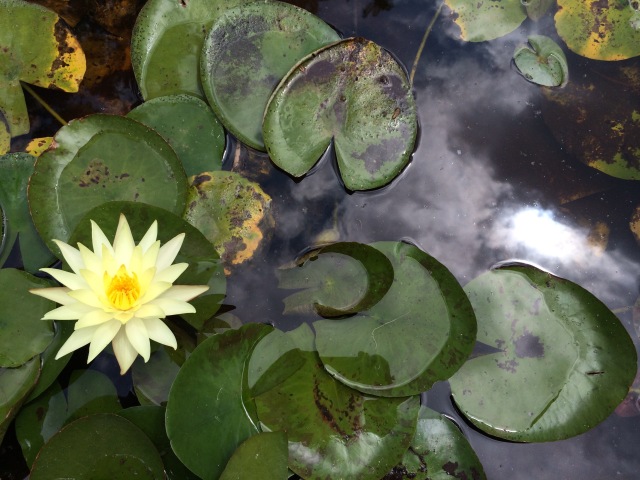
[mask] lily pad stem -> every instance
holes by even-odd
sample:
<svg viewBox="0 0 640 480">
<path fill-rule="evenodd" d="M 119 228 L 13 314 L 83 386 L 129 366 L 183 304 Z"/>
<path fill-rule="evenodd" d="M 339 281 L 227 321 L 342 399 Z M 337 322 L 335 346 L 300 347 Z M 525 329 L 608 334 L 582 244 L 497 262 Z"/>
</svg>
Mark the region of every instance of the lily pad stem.
<svg viewBox="0 0 640 480">
<path fill-rule="evenodd" d="M 433 27 L 441 12 L 444 2 L 441 2 L 436 12 L 428 26 L 425 32 L 415 57 L 410 74 L 409 81 L 412 86 L 413 82 L 419 61 L 426 43 L 426 41 Z"/>
<path fill-rule="evenodd" d="M 39 103 L 62 125 L 66 127 L 67 123 L 58 113 L 54 111 L 52 107 L 46 103 L 44 99 L 37 94 L 30 86 L 25 83 L 22 83 L 22 87 Z"/>
</svg>

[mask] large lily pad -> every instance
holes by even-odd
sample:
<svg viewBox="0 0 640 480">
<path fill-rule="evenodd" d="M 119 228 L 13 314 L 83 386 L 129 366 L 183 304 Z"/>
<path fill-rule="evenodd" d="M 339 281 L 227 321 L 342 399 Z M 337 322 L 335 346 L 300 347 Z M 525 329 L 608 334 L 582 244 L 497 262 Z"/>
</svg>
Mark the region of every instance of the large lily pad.
<svg viewBox="0 0 640 480">
<path fill-rule="evenodd" d="M 264 432 L 251 437 L 241 444 L 230 459 L 219 480 L 282 480 L 287 478 L 287 461 L 288 457 L 287 438 L 285 432 Z"/>
<path fill-rule="evenodd" d="M 54 478 L 80 478 L 100 480 L 119 478 L 134 478 L 142 480 L 164 480 L 164 470 L 162 460 L 150 439 L 137 427 L 127 420 L 115 414 L 107 413 L 87 416 L 73 422 L 54 436 L 40 451 L 30 475 L 30 480 L 48 480 Z"/>
<path fill-rule="evenodd" d="M 478 340 L 500 351 L 477 357 L 467 362 L 450 380 L 454 400 L 462 411 L 475 425 L 492 435 L 516 441 L 551 441 L 570 437 L 586 431 L 606 418 L 625 397 L 635 376 L 637 355 L 635 348 L 625 329 L 614 314 L 594 296 L 577 285 L 530 266 L 515 265 L 495 269 L 476 278 L 465 287 L 478 317 Z"/>
<path fill-rule="evenodd" d="M 227 129 L 243 142 L 253 148 L 265 150 L 262 134 L 262 118 L 271 93 L 281 79 L 300 59 L 321 47 L 339 40 L 338 34 L 319 18 L 307 11 L 283 2 L 271 1 L 267 2 L 256 2 L 230 9 L 215 22 L 206 37 L 201 58 L 201 78 L 204 91 L 210 104 Z"/>
<path fill-rule="evenodd" d="M 187 93 L 204 98 L 199 75 L 199 60 L 206 34 L 215 20 L 228 9 L 251 0 L 150 0 L 144 6 L 138 16 L 132 33 L 131 60 L 136 79 L 145 100 L 161 96 Z"/>
<path fill-rule="evenodd" d="M 54 337 L 53 324 L 49 321 L 42 321 L 42 317 L 49 311 L 55 308 L 55 302 L 30 294 L 28 290 L 34 288 L 44 288 L 53 286 L 53 282 L 33 276 L 25 272 L 14 269 L 0 269 L 0 333 L 0 367 L 18 367 L 45 350 Z"/>
<path fill-rule="evenodd" d="M 557 32 L 571 50 L 584 57 L 599 60 L 623 60 L 640 55 L 640 6 L 636 0 L 602 0 L 598 1 L 572 0 L 558 0 L 558 9 L 555 15 L 555 21 Z"/>
<path fill-rule="evenodd" d="M 35 4 L 20 0 L 0 0 L 0 111 L 8 124 L 11 137 L 28 133 L 30 127 L 28 114 L 20 82 L 51 88 L 56 88 L 69 92 L 76 92 L 85 72 L 86 66 L 85 56 L 79 43 L 70 31 L 53 11 Z"/>
<path fill-rule="evenodd" d="M 220 255 L 226 268 L 242 263 L 251 258 L 259 247 L 261 247 L 270 236 L 274 221 L 271 212 L 271 199 L 257 183 L 248 180 L 233 172 L 219 171 L 217 172 L 207 172 L 191 178 L 191 184 L 188 194 L 185 219 L 201 231 L 214 246 Z"/>
<path fill-rule="evenodd" d="M 127 114 L 128 117 L 138 121 L 156 130 L 173 148 L 181 161 L 187 176 L 196 175 L 206 171 L 220 170 L 225 147 L 225 131 L 209 106 L 203 101 L 196 97 L 189 95 L 175 95 L 155 98 L 140 105 Z"/>
<path fill-rule="evenodd" d="M 16 245 L 18 244 L 24 269 L 32 273 L 36 272 L 40 268 L 51 264 L 55 259 L 38 234 L 33 223 L 26 200 L 29 177 L 33 172 L 35 158 L 29 154 L 21 153 L 12 153 L 0 157 L 0 205 L 4 220 L 4 236 L 0 244 L 0 267 L 4 264 Z"/>
<path fill-rule="evenodd" d="M 389 53 L 373 42 L 360 38 L 351 38 L 336 43 L 315 52 L 298 63 L 280 83 L 269 101 L 263 124 L 264 141 L 270 156 L 276 165 L 295 177 L 303 176 L 312 168 L 333 140 L 341 177 L 349 190 L 367 190 L 383 186 L 396 177 L 408 162 L 413 150 L 417 132 L 417 116 L 415 103 L 405 71 Z"/>
<path fill-rule="evenodd" d="M 380 242 L 372 245 L 388 257 L 394 268 L 393 284 L 382 300 L 368 310 L 350 318 L 338 321 L 322 320 L 314 322 L 317 350 L 327 371 L 340 381 L 363 392 L 384 396 L 405 396 L 427 391 L 434 382 L 447 379 L 462 365 L 472 351 L 476 333 L 476 322 L 472 308 L 462 288 L 447 268 L 415 246 L 399 242 Z"/>
<path fill-rule="evenodd" d="M 0 442 L 1 442 L 7 429 L 18 412 L 20 407 L 36 383 L 40 372 L 40 362 L 38 357 L 34 357 L 22 366 L 13 368 L 8 368 L 0 367 Z"/>
<path fill-rule="evenodd" d="M 258 341 L 273 328 L 263 324 L 249 324 L 237 330 L 231 330 L 211 337 L 199 345 L 185 362 L 172 385 L 167 405 L 166 428 L 174 452 L 187 467 L 203 479 L 217 479 L 235 450 L 245 439 L 259 431 L 249 413 L 256 410 L 249 395 L 244 372 L 251 352 Z"/>
<path fill-rule="evenodd" d="M 186 191 L 186 177 L 181 164 L 173 150 L 156 132 L 133 120 L 123 117 L 98 114 L 74 121 L 59 130 L 55 137 L 55 148 L 47 151 L 37 159 L 28 192 L 32 216 L 37 229 L 51 250 L 56 254 L 57 248 L 51 239 L 66 241 L 82 217 L 91 209 L 109 201 L 118 200 L 134 201 L 151 204 L 181 215 L 184 211 Z"/>
<path fill-rule="evenodd" d="M 487 41 L 501 37 L 515 30 L 527 17 L 527 10 L 524 5 L 529 2 L 518 0 L 489 0 L 485 1 L 471 0 L 444 0 L 446 4 L 455 14 L 455 22 L 460 28 L 460 35 L 463 40 L 473 42 Z"/>
<path fill-rule="evenodd" d="M 305 257 L 294 267 L 279 270 L 279 288 L 306 289 L 284 298 L 284 313 L 308 313 L 314 310 L 320 315 L 326 317 L 333 317 L 356 313 L 372 307 L 387 293 L 393 281 L 394 273 L 392 264 L 383 253 L 368 245 L 354 242 L 340 242 L 322 248 Z"/>
<path fill-rule="evenodd" d="M 305 365 L 273 389 L 257 397 L 256 402 L 260 422 L 264 431 L 284 431 L 288 434 L 289 468 L 305 479 L 347 478 L 355 480 L 377 480 L 398 463 L 408 446 L 415 431 L 420 397 L 389 399 L 368 397 L 338 382 L 325 372 L 315 352 L 309 350 L 308 345 L 313 342 L 313 335 L 308 326 L 303 325 L 292 338 L 304 356 Z"/>
</svg>

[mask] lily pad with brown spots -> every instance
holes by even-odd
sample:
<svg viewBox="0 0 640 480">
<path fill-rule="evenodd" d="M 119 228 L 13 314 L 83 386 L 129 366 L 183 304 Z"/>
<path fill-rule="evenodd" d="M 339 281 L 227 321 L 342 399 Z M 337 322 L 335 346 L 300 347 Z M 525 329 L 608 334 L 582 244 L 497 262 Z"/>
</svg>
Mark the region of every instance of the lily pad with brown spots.
<svg viewBox="0 0 640 480">
<path fill-rule="evenodd" d="M 468 0 L 444 0 L 446 4 L 454 14 L 454 20 L 460 29 L 460 36 L 464 41 L 478 42 L 496 39 L 510 33 L 520 26 L 527 17 L 526 1 L 520 0 L 492 0 L 488 1 Z"/>
</svg>

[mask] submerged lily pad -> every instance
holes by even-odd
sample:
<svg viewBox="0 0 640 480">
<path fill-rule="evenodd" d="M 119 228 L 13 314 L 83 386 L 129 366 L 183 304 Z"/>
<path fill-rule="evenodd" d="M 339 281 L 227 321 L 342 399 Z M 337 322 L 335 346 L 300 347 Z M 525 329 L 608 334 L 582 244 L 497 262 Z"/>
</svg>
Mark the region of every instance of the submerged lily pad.
<svg viewBox="0 0 640 480">
<path fill-rule="evenodd" d="M 551 6 L 555 4 L 555 0 L 520 0 L 525 7 L 528 17 L 533 20 L 536 21 L 543 17 L 545 13 L 549 10 Z"/>
<path fill-rule="evenodd" d="M 317 350 L 327 371 L 341 382 L 363 392 L 383 396 L 406 396 L 420 393 L 430 388 L 434 382 L 447 379 L 463 364 L 473 349 L 476 332 L 475 316 L 465 293 L 453 275 L 439 262 L 413 245 L 399 242 L 379 242 L 371 245 L 386 255 L 393 265 L 394 273 L 393 284 L 382 300 L 368 310 L 350 318 L 339 320 L 322 320 L 314 322 Z"/>
<path fill-rule="evenodd" d="M 557 31 L 560 36 L 571 50 L 580 55 L 589 58 L 599 60 L 623 60 L 640 55 L 640 6 L 636 0 L 606 0 L 596 1 L 574 0 L 558 0 L 558 9 L 554 17 Z"/>
<path fill-rule="evenodd" d="M 35 4 L 20 0 L 0 0 L 0 112 L 8 124 L 11 137 L 28 133 L 30 128 L 27 109 L 20 81 L 43 87 L 56 88 L 69 92 L 76 92 L 84 75 L 86 67 L 85 56 L 80 45 L 75 37 L 55 12 Z"/>
<path fill-rule="evenodd" d="M 58 239 L 66 242 L 79 221 L 89 210 L 108 201 L 125 200 L 151 204 L 180 215 L 184 212 L 186 189 L 186 177 L 181 164 L 173 150 L 156 132 L 141 124 L 125 117 L 97 114 L 72 122 L 58 131 L 55 137 L 55 148 L 44 153 L 37 159 L 28 190 L 29 202 L 34 223 L 41 236 L 54 253 L 58 251 L 51 239 Z"/>
<path fill-rule="evenodd" d="M 284 314 L 316 311 L 320 315 L 326 317 L 335 317 L 360 312 L 373 306 L 387 293 L 393 281 L 394 272 L 392 264 L 383 253 L 368 245 L 354 242 L 340 242 L 322 248 L 303 258 L 296 266 L 278 271 L 280 288 L 295 289 L 307 288 L 284 299 Z"/>
<path fill-rule="evenodd" d="M 225 134 L 224 129 L 207 104 L 198 98 L 190 95 L 175 95 L 155 98 L 140 105 L 127 114 L 128 117 L 140 122 L 157 131 L 173 148 L 181 161 L 187 176 L 196 175 L 206 171 L 220 170 L 225 147 Z"/>
<path fill-rule="evenodd" d="M 38 357 L 34 357 L 26 363 L 21 366 L 13 368 L 8 368 L 0 367 L 0 442 L 2 442 L 4 435 L 23 402 L 37 382 L 40 371 L 40 362 Z"/>
<path fill-rule="evenodd" d="M 450 379 L 454 400 L 465 415 L 482 430 L 498 437 L 516 441 L 552 441 L 567 438 L 585 432 L 606 418 L 624 398 L 635 376 L 637 355 L 635 348 L 625 329 L 614 314 L 600 301 L 580 286 L 530 266 L 513 265 L 492 270 L 473 280 L 465 288 L 478 317 L 478 341 L 500 351 L 471 359 Z"/>
<path fill-rule="evenodd" d="M 271 93 L 281 79 L 300 59 L 321 47 L 339 40 L 338 34 L 318 17 L 303 9 L 278 1 L 256 2 L 230 9 L 215 22 L 205 39 L 200 66 L 202 84 L 209 103 L 229 131 L 250 147 L 261 150 L 265 149 L 262 135 L 262 118 Z"/>
<path fill-rule="evenodd" d="M 521 45 L 517 47 L 513 56 L 515 64 L 522 75 L 528 80 L 539 85 L 551 87 L 563 87 L 568 81 L 569 74 L 567 61 L 563 51 L 551 38 L 540 35 L 531 35 L 528 39 L 529 45 Z"/>
<path fill-rule="evenodd" d="M 265 145 L 273 163 L 295 177 L 303 176 L 312 168 L 333 140 L 341 177 L 346 187 L 351 190 L 366 190 L 380 187 L 392 181 L 408 163 L 413 150 L 417 132 L 417 116 L 415 102 L 405 71 L 389 53 L 373 42 L 360 38 L 352 38 L 338 42 L 313 53 L 298 63 L 280 83 L 270 99 L 264 116 L 263 131 Z"/>
<path fill-rule="evenodd" d="M 34 274 L 39 268 L 52 264 L 55 259 L 35 229 L 29 210 L 29 204 L 25 201 L 27 194 L 27 188 L 30 175 L 33 173 L 35 158 L 27 153 L 12 153 L 0 157 L 0 205 L 4 221 L 4 228 L 3 237 L 0 243 L 0 266 L 2 266 L 13 252 L 17 242 L 24 269 Z"/>
<path fill-rule="evenodd" d="M 132 33 L 131 52 L 131 60 L 137 83 L 145 100 L 162 96 L 186 93 L 204 98 L 199 75 L 199 60 L 206 34 L 216 19 L 228 9 L 240 4 L 247 3 L 252 0 L 149 0 L 139 13 Z"/>
<path fill-rule="evenodd" d="M 252 436 L 242 443 L 234 453 L 219 480 L 282 480 L 287 478 L 287 461 L 288 457 L 287 438 L 285 432 L 266 432 Z"/>
<path fill-rule="evenodd" d="M 527 17 L 527 11 L 522 0 L 492 0 L 488 1 L 468 0 L 444 0 L 446 4 L 455 14 L 455 23 L 459 26 L 461 31 L 460 35 L 463 40 L 473 42 L 487 41 L 501 37 L 515 30 Z"/>
<path fill-rule="evenodd" d="M 255 183 L 233 172 L 219 171 L 217 172 L 208 172 L 190 178 L 191 184 L 188 194 L 185 219 L 201 231 L 214 246 L 221 257 L 226 268 L 242 263 L 252 257 L 256 251 L 270 236 L 274 221 L 271 212 L 271 198 Z"/>
<path fill-rule="evenodd" d="M 178 458 L 191 470 L 203 479 L 217 479 L 235 450 L 244 440 L 258 432 L 258 428 L 251 416 L 251 411 L 255 417 L 255 407 L 249 395 L 244 372 L 251 352 L 258 341 L 271 331 L 272 327 L 262 324 L 248 324 L 237 330 L 232 330 L 210 337 L 197 347 L 181 368 L 172 386 L 167 404 L 166 429 L 172 447 Z"/>
<path fill-rule="evenodd" d="M 115 414 L 106 413 L 87 416 L 73 422 L 50 439 L 40 452 L 36 460 L 30 475 L 30 480 L 49 480 L 53 478 L 90 478 L 97 479 L 134 478 L 142 480 L 164 480 L 164 467 L 158 452 L 149 438 L 137 427 L 127 420 Z"/>
<path fill-rule="evenodd" d="M 325 372 L 315 352 L 309 350 L 308 345 L 313 342 L 313 334 L 308 326 L 302 325 L 291 337 L 305 359 L 304 366 L 273 389 L 257 397 L 256 402 L 260 422 L 264 431 L 286 431 L 288 438 L 289 468 L 305 479 L 347 478 L 355 480 L 370 480 L 379 479 L 399 461 L 408 447 L 416 427 L 416 420 L 419 407 L 419 397 L 391 399 L 368 397 L 338 382 Z"/>
<path fill-rule="evenodd" d="M 148 362 L 135 361 L 132 367 L 133 384 L 136 395 L 139 401 L 142 405 L 155 405 L 160 406 L 166 404 L 171 386 L 181 367 L 173 360 L 164 347 L 160 347 L 151 353 L 150 357 Z"/>
</svg>

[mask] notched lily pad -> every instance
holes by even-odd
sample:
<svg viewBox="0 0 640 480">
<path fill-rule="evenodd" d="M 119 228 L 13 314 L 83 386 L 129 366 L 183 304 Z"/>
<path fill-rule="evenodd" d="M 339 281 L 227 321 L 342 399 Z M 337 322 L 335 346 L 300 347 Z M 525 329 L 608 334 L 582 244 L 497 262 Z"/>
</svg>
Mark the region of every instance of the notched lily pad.
<svg viewBox="0 0 640 480">
<path fill-rule="evenodd" d="M 551 38 L 540 35 L 531 35 L 528 39 L 529 45 L 521 45 L 516 48 L 513 56 L 515 64 L 520 74 L 530 81 L 543 86 L 552 87 L 563 87 L 568 83 L 569 74 L 567 60 L 562 50 Z"/>
<path fill-rule="evenodd" d="M 521 0 L 492 0 L 488 1 L 468 0 L 445 0 L 446 5 L 453 11 L 455 23 L 460 27 L 460 37 L 466 41 L 477 42 L 495 39 L 508 34 L 515 30 L 527 17 L 526 3 Z"/>
<path fill-rule="evenodd" d="M 278 1 L 256 2 L 230 9 L 215 22 L 205 39 L 200 66 L 202 85 L 209 102 L 227 129 L 243 142 L 253 148 L 264 150 L 262 135 L 262 118 L 270 95 L 280 80 L 300 59 L 321 47 L 339 40 L 338 34 L 318 17 L 303 9 Z"/>
<path fill-rule="evenodd" d="M 278 270 L 279 288 L 292 289 L 307 289 L 284 298 L 284 313 L 309 313 L 313 311 L 324 317 L 336 317 L 356 313 L 370 308 L 383 298 L 391 286 L 394 274 L 393 266 L 384 254 L 370 246 L 354 242 L 340 242 L 315 250 L 298 261 L 296 266 Z"/>
<path fill-rule="evenodd" d="M 413 150 L 417 132 L 417 116 L 415 102 L 405 71 L 389 53 L 373 42 L 360 38 L 351 38 L 336 43 L 315 52 L 298 63 L 280 83 L 269 101 L 263 123 L 263 136 L 268 153 L 276 165 L 295 177 L 303 176 L 312 168 L 333 140 L 340 174 L 346 187 L 351 190 L 366 190 L 381 187 L 395 178 L 408 163 Z"/>
<path fill-rule="evenodd" d="M 8 124 L 11 137 L 28 133 L 30 127 L 27 109 L 20 81 L 43 87 L 56 88 L 69 92 L 76 92 L 86 70 L 86 61 L 82 48 L 73 34 L 56 13 L 44 7 L 20 0 L 0 0 L 0 111 Z"/>
<path fill-rule="evenodd" d="M 499 350 L 468 361 L 450 380 L 454 400 L 465 415 L 478 427 L 489 434 L 515 441 L 552 441 L 567 438 L 585 432 L 606 418 L 625 397 L 635 376 L 637 356 L 635 348 L 625 329 L 614 314 L 600 301 L 580 286 L 530 266 L 514 265 L 492 270 L 471 281 L 465 288 L 478 318 L 478 341 Z"/>
</svg>

